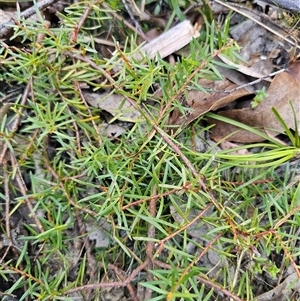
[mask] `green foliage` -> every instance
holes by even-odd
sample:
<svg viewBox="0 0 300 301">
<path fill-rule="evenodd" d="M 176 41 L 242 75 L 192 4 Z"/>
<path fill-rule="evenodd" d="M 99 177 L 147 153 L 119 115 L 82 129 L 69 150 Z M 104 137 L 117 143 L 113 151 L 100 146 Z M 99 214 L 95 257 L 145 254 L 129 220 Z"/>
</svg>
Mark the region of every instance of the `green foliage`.
<svg viewBox="0 0 300 301">
<path fill-rule="evenodd" d="M 296 134 L 300 132 L 299 131 L 296 113 L 294 108 L 291 102 L 290 103 L 293 113 L 294 127 L 295 133 L 293 133 L 289 127 L 284 121 L 281 117 L 280 115 L 275 108 L 272 108 L 273 113 L 274 113 L 278 120 L 281 125 L 285 131 L 285 132 L 289 139 L 292 145 L 296 147 L 296 148 L 300 148 L 300 136 Z"/>
<path fill-rule="evenodd" d="M 266 97 L 266 90 L 264 86 L 261 90 L 254 91 L 256 92 L 256 96 L 254 97 L 252 102 L 251 103 L 252 108 L 256 108 Z"/>
<path fill-rule="evenodd" d="M 234 283 L 228 263 L 236 261 L 237 253 L 253 253 L 254 246 L 265 259 L 275 250 L 279 254 L 283 249 L 287 254 L 298 253 L 300 248 L 292 245 L 292 240 L 297 238 L 299 188 L 287 187 L 285 180 L 277 176 L 273 170 L 299 152 L 299 139 L 288 134 L 294 146 L 283 146 L 276 140 L 259 133 L 268 142 L 245 146 L 249 148 L 260 147 L 264 152 L 240 156 L 230 154 L 237 149 L 216 152 L 211 146 L 206 153 L 195 152 L 192 147 L 195 136 L 194 130 L 200 131 L 196 125 L 184 130 L 178 129 L 179 136 L 171 136 L 164 130 L 171 112 L 175 109 L 187 114 L 188 110 L 178 98 L 187 89 L 205 89 L 198 84 L 198 79 L 220 79 L 221 75 L 216 68 L 219 63 L 214 59 L 217 52 L 233 60 L 238 59 L 237 48 L 228 38 L 229 18 L 219 30 L 214 22 L 205 23 L 205 34 L 191 43 L 189 52 L 173 66 L 162 59 L 124 62 L 125 58 L 138 51 L 134 35 L 124 42 L 124 48 L 116 50 L 109 59 L 99 56 L 91 39 L 88 43 L 85 37 L 92 35 L 93 31 L 108 27 L 111 16 L 94 0 L 91 13 L 78 34 L 76 43 L 70 38 L 86 9 L 86 2 L 79 2 L 67 8 L 65 14 L 61 14 L 61 27 L 48 29 L 42 21 L 20 21 L 20 25 L 14 25 L 14 37 L 24 41 L 24 48 L 9 47 L 1 42 L 0 80 L 12 86 L 29 87 L 30 92 L 11 106 L 1 121 L 0 143 L 16 161 L 1 174 L 0 181 L 10 183 L 11 215 L 28 203 L 32 204 L 30 220 L 26 222 L 17 257 L 1 263 L 0 276 L 7 283 L 9 272 L 17 275 L 14 283 L 5 293 L 12 294 L 25 287 L 21 300 L 73 300 L 69 290 L 88 283 L 100 283 L 104 272 L 116 261 L 124 271 L 132 271 L 146 259 L 145 248 L 149 242 L 160 244 L 165 238 L 162 254 L 152 254 L 169 267 L 150 270 L 154 280 L 148 281 L 139 280 L 143 286 L 153 291 L 152 300 L 216 300 L 220 297 L 214 289 L 200 282 L 209 278 L 210 269 L 197 264 L 201 252 L 207 255 L 204 244 L 193 238 L 187 226 L 191 215 L 199 214 L 211 204 L 213 211 L 199 219 L 208 229 L 203 235 L 206 245 L 212 242 L 210 248 L 219 259 L 218 265 L 211 268 L 215 273 L 210 281 L 243 298 L 251 299 L 255 293 L 252 286 L 254 277 L 264 269 L 274 278 L 279 268 L 266 260 L 253 271 L 249 270 Z M 96 91 L 111 88 L 113 92 L 135 101 L 141 117 L 120 137 L 112 141 L 100 131 L 104 128 L 99 109 L 87 105 L 80 93 L 80 86 L 83 82 Z M 88 247 L 88 233 L 75 232 L 74 227 L 80 218 L 83 224 L 90 218 L 98 224 L 103 218 L 112 229 L 108 231 L 109 245 L 105 248 Z M 175 144 L 196 169 L 198 176 L 194 175 L 177 151 L 157 132 L 152 129 L 156 125 Z M 173 16 L 182 17 L 181 8 L 187 6 L 187 1 L 166 1 L 174 10 Z M 154 98 L 152 89 L 158 83 L 162 89 L 162 97 L 158 100 Z M 7 126 L 9 120 L 16 120 L 20 117 L 18 130 Z M 181 221 L 175 221 L 169 207 L 176 209 Z M 155 237 L 148 237 L 149 225 L 155 228 Z M 188 251 L 189 244 L 196 244 L 197 254 Z M 154 216 L 149 206 L 152 199 L 156 200 Z M 260 201 L 252 214 L 248 215 L 258 197 Z M 97 257 L 96 267 L 91 264 L 91 253 Z M 199 178 L 205 180 L 206 190 L 199 186 Z M 4 204 L 6 200 L 5 191 L 1 191 L 0 198 Z M 79 253 L 72 254 L 75 245 L 80 245 Z M 113 78 L 108 74 L 112 70 L 119 70 Z M 72 269 L 77 271 L 75 277 L 69 277 Z M 254 132 L 259 132 L 254 129 L 235 123 Z M 111 6 L 117 5 L 117 1 L 110 1 Z M 201 132 L 210 130 L 202 126 Z M 120 112 L 115 119 L 122 119 Z M 3 234 L 7 229 L 1 225 Z M 77 255 L 78 262 L 72 262 Z M 45 35 L 41 41 L 39 35 Z"/>
</svg>

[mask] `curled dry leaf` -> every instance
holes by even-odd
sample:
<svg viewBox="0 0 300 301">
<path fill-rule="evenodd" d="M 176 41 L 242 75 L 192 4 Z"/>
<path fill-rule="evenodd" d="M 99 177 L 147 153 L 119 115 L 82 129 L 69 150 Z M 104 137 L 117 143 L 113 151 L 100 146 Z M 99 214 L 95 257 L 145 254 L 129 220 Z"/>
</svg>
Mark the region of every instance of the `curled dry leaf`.
<svg viewBox="0 0 300 301">
<path fill-rule="evenodd" d="M 284 130 L 276 116 L 272 111 L 272 108 L 275 108 L 288 127 L 295 130 L 295 122 L 297 122 L 298 128 L 300 130 L 300 82 L 291 75 L 285 72 L 276 75 L 267 92 L 266 97 L 256 108 L 247 108 L 235 110 L 220 112 L 219 115 L 238 121 L 247 125 L 261 130 L 269 135 L 274 136 L 284 132 Z M 227 140 L 245 143 L 263 141 L 263 138 L 248 131 L 242 130 L 230 124 L 211 119 L 208 121 L 215 124 L 215 126 L 212 130 L 211 137 L 215 140 L 219 140 L 227 136 L 231 136 Z M 294 108 L 296 115 L 296 120 L 294 120 L 292 107 Z M 237 130 L 239 132 L 230 135 Z"/>
<path fill-rule="evenodd" d="M 221 55 L 217 56 L 225 63 L 229 66 L 235 68 L 234 70 L 246 75 L 250 76 L 254 78 L 261 78 L 271 73 L 272 68 L 267 68 L 262 72 L 258 71 L 257 66 L 246 66 L 241 64 L 237 64 L 232 62 L 228 59 L 225 57 Z M 231 70 L 233 69 L 228 69 Z"/>
<path fill-rule="evenodd" d="M 215 61 L 224 62 L 229 66 L 233 68 L 227 68 L 223 66 L 216 66 L 217 69 L 222 76 L 229 80 L 233 83 L 239 86 L 243 86 L 247 91 L 254 94 L 256 90 L 260 90 L 264 87 L 269 86 L 271 81 L 268 77 L 264 77 L 262 74 L 257 77 L 258 74 L 252 74 L 254 73 L 249 74 L 245 69 L 249 68 L 247 67 L 242 65 L 238 65 L 232 62 L 221 55 L 219 55 L 219 57 L 215 59 Z M 250 81 L 249 76 L 253 77 L 254 78 L 256 77 L 261 79 L 259 82 L 249 85 L 249 81 Z"/>
<path fill-rule="evenodd" d="M 229 94 L 225 92 L 220 92 L 208 93 L 201 91 L 192 90 L 187 92 L 186 102 L 188 107 L 192 110 L 183 117 L 178 110 L 174 110 L 169 120 L 169 124 L 174 125 L 182 125 L 186 126 L 200 116 L 207 112 L 221 108 L 234 101 L 241 97 L 246 96 L 251 94 L 247 90 L 243 89 L 239 89 Z M 202 79 L 199 82 L 199 84 L 209 90 L 216 91 L 223 91 L 232 90 L 238 86 L 227 80 L 219 81 L 214 81 Z"/>
</svg>

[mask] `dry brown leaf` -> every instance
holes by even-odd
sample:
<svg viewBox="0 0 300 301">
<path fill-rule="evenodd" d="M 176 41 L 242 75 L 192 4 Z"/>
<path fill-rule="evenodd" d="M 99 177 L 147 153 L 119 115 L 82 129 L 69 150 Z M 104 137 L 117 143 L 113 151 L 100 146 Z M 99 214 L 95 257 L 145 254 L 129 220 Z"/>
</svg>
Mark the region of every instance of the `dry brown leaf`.
<svg viewBox="0 0 300 301">
<path fill-rule="evenodd" d="M 221 108 L 243 96 L 252 95 L 246 89 L 240 89 L 235 91 L 230 94 L 223 92 L 207 93 L 200 91 L 193 90 L 187 92 L 187 97 L 186 101 L 187 105 L 192 111 L 184 116 L 183 117 L 179 111 L 175 110 L 172 114 L 169 120 L 169 124 L 174 125 L 182 125 L 186 126 L 200 116 L 207 112 Z M 227 80 L 219 81 L 213 81 L 209 80 L 201 79 L 198 84 L 202 86 L 213 91 L 221 91 L 232 90 L 238 86 L 234 84 Z"/>
<path fill-rule="evenodd" d="M 266 98 L 254 109 L 250 108 L 222 112 L 218 113 L 223 116 L 240 122 L 250 126 L 264 131 L 269 135 L 275 136 L 279 133 L 283 133 L 285 131 L 272 111 L 274 107 L 289 128 L 295 129 L 295 122 L 291 105 L 292 104 L 296 114 L 296 121 L 300 130 L 300 82 L 288 73 L 284 72 L 279 74 L 275 77 L 268 90 Z M 228 139 L 230 141 L 246 143 L 251 142 L 258 142 L 264 139 L 247 131 L 241 130 L 231 136 L 233 132 L 239 130 L 239 128 L 229 124 L 211 119 L 210 122 L 216 124 L 211 133 L 211 137 L 216 140 L 219 140 L 227 136 L 231 135 Z"/>
<path fill-rule="evenodd" d="M 229 141 L 223 141 L 218 145 L 220 146 L 222 150 L 226 150 L 235 148 L 240 146 L 240 145 L 233 143 Z M 230 152 L 231 155 L 244 155 L 249 154 L 249 151 L 246 149 L 241 149 L 234 151 Z"/>
<path fill-rule="evenodd" d="M 271 83 L 271 79 L 267 77 L 263 78 L 263 75 L 261 75 L 262 80 L 256 83 L 249 85 L 249 81 L 253 79 L 249 79 L 249 75 L 245 75 L 248 73 L 244 72 L 243 71 L 243 67 L 247 68 L 246 66 L 233 64 L 228 60 L 229 64 L 226 65 L 231 66 L 236 69 L 234 69 L 217 65 L 216 67 L 220 74 L 225 78 L 229 80 L 233 83 L 239 86 L 244 86 L 245 89 L 249 92 L 254 94 L 256 90 L 260 90 L 264 87 L 269 87 L 270 83 Z M 215 61 L 219 61 L 222 62 L 221 58 L 216 58 Z M 242 69 L 238 70 L 241 66 Z M 255 77 L 253 74 L 250 76 Z"/>
<path fill-rule="evenodd" d="M 261 78 L 271 73 L 271 71 L 274 65 L 270 66 L 270 63 L 267 69 L 266 67 L 266 63 L 257 58 L 256 61 L 257 64 L 249 65 L 251 66 L 246 66 L 241 64 L 237 64 L 232 62 L 228 59 L 225 57 L 221 55 L 217 56 L 225 63 L 229 66 L 235 68 L 235 70 L 245 75 L 252 76 L 250 77 L 257 78 Z M 258 63 L 260 63 L 259 67 L 258 68 Z"/>
<path fill-rule="evenodd" d="M 300 82 L 300 61 L 297 61 L 293 63 L 290 66 L 289 71 L 288 69 L 288 74 L 289 74 L 293 77 L 298 81 Z"/>
<path fill-rule="evenodd" d="M 132 104 L 127 101 L 124 97 L 118 94 L 114 94 L 106 92 L 101 94 L 97 93 L 90 93 L 84 92 L 83 94 L 85 99 L 90 106 L 96 107 L 108 112 L 119 120 L 129 122 L 136 122 L 140 117 L 140 113 L 134 108 Z"/>
</svg>

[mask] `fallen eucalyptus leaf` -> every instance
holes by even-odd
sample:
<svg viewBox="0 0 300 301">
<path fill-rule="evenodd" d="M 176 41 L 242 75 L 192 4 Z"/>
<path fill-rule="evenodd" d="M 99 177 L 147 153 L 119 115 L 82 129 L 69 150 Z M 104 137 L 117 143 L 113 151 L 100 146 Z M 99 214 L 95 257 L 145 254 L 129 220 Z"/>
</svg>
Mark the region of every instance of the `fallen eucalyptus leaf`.
<svg viewBox="0 0 300 301">
<path fill-rule="evenodd" d="M 182 125 L 186 126 L 193 121 L 205 113 L 214 110 L 221 108 L 243 96 L 252 95 L 248 91 L 244 89 L 240 89 L 235 91 L 229 94 L 221 91 L 232 90 L 238 86 L 234 84 L 227 80 L 219 81 L 214 81 L 202 79 L 199 81 L 199 85 L 209 90 L 218 92 L 205 93 L 207 92 L 193 90 L 187 92 L 187 97 L 186 101 L 188 108 L 191 109 L 189 113 L 184 116 L 177 110 L 174 110 L 169 120 L 169 124 L 174 125 Z"/>
<path fill-rule="evenodd" d="M 255 108 L 245 108 L 243 109 L 219 112 L 219 115 L 235 120 L 265 132 L 273 137 L 284 132 L 284 129 L 272 111 L 274 107 L 288 127 L 295 130 L 295 121 L 293 118 L 293 114 L 292 105 L 296 114 L 296 121 L 298 125 L 298 131 L 300 128 L 300 82 L 288 73 L 284 72 L 276 76 L 267 91 L 266 98 Z M 229 141 L 245 143 L 263 141 L 263 138 L 250 132 L 242 130 L 230 124 L 214 120 L 209 118 L 209 123 L 214 123 L 215 125 L 211 132 L 211 137 L 216 140 L 219 140 L 230 135 Z M 238 131 L 238 132 L 231 135 L 234 131 Z"/>
</svg>

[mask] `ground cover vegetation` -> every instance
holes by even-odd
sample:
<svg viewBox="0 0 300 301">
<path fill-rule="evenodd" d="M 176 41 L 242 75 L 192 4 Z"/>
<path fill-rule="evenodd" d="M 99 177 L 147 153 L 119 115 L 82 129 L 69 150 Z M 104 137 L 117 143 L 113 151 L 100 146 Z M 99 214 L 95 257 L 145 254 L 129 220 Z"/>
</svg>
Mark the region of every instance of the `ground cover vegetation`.
<svg viewBox="0 0 300 301">
<path fill-rule="evenodd" d="M 186 124 L 181 120 L 193 113 L 193 107 L 188 105 L 191 90 L 211 94 L 201 81 L 222 81 L 224 77 L 219 68 L 235 69 L 218 59 L 219 55 L 238 65 L 242 60 L 239 44 L 230 35 L 232 12 L 215 13 L 207 1 L 199 5 L 192 1 L 96 1 L 52 2 L 45 11 L 39 11 L 37 3 L 30 3 L 36 13 L 36 18 L 22 18 L 23 8 L 15 12 L 20 18 L 9 25 L 10 32 L 0 42 L 0 167 L 1 229 L 0 252 L 0 300 L 245 300 L 299 300 L 299 215 L 300 201 L 299 168 L 300 141 L 298 128 L 299 107 L 289 99 L 289 125 L 278 109 L 269 110 L 283 130 L 275 135 L 219 114 L 215 109 L 207 110 Z M 143 32 L 158 27 L 166 32 L 176 24 L 188 18 L 195 20 L 201 15 L 200 35 L 173 56 L 173 61 L 159 56 L 151 58 L 146 54 L 141 56 Z M 213 141 L 210 137 L 214 124 L 208 120 L 224 122 L 261 137 L 253 142 L 237 144 L 229 149 L 221 147 L 228 137 Z M 269 91 L 261 87 L 249 101 L 251 107 L 260 107 Z M 297 16 L 290 12 L 287 26 L 296 29 Z M 149 20 L 142 20 L 142 12 L 152 12 Z"/>
</svg>

